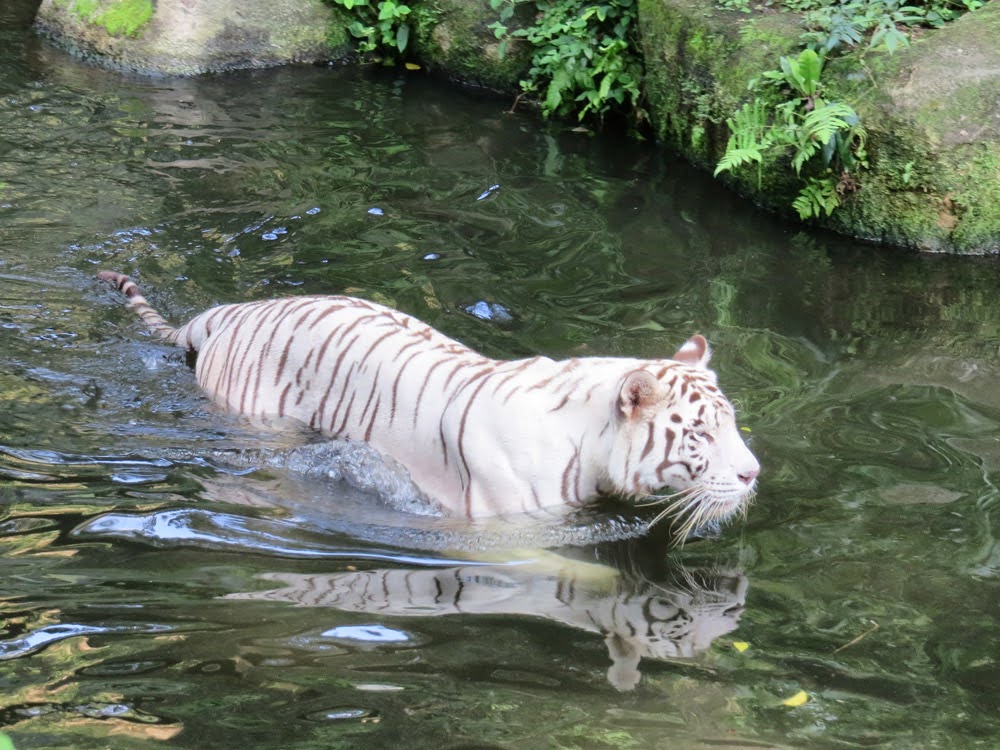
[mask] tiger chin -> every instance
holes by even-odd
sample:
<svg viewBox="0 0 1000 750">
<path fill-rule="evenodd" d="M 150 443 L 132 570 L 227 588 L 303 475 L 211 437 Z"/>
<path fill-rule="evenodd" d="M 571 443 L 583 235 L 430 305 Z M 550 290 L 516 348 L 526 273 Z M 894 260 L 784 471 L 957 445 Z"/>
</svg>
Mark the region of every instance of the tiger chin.
<svg viewBox="0 0 1000 750">
<path fill-rule="evenodd" d="M 405 466 L 417 487 L 448 513 L 469 518 L 581 506 L 602 493 L 655 500 L 664 504 L 658 519 L 670 516 L 680 538 L 699 526 L 720 522 L 744 511 L 755 491 L 760 465 L 738 434 L 734 411 L 708 367 L 711 352 L 703 336 L 693 335 L 670 359 L 595 358 L 491 360 L 410 316 L 375 303 L 346 296 L 306 296 L 223 305 L 210 309 L 175 329 L 150 305 L 129 276 L 104 270 L 97 276 L 120 291 L 156 337 L 197 354 L 195 378 L 209 399 L 229 411 L 258 419 L 299 422 L 330 438 L 363 441 Z"/>
</svg>

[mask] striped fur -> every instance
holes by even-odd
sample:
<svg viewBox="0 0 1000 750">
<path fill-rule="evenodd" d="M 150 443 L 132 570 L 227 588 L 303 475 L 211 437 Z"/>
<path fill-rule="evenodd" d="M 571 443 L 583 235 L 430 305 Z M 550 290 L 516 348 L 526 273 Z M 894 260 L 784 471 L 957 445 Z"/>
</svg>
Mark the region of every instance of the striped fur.
<svg viewBox="0 0 1000 750">
<path fill-rule="evenodd" d="M 330 437 L 364 441 L 403 464 L 418 487 L 450 513 L 472 517 L 558 506 L 577 506 L 601 492 L 644 497 L 665 486 L 677 491 L 664 512 L 678 516 L 682 529 L 725 518 L 744 508 L 755 486 L 759 465 L 738 434 L 733 409 L 717 387 L 714 373 L 706 368 L 710 352 L 703 337 L 693 336 L 671 359 L 577 358 L 558 362 L 544 357 L 507 361 L 488 359 L 408 315 L 374 303 L 345 296 L 308 296 L 217 306 L 174 329 L 152 308 L 128 276 L 103 271 L 98 276 L 120 290 L 153 333 L 165 341 L 198 353 L 196 377 L 208 397 L 232 412 L 255 417 L 296 420 Z"/>
</svg>

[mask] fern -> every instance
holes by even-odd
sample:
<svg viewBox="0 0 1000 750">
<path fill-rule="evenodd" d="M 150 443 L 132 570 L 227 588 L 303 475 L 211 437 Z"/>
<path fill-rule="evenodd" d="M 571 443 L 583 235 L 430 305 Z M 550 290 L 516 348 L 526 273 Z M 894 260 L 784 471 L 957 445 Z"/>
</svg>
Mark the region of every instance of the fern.
<svg viewBox="0 0 1000 750">
<path fill-rule="evenodd" d="M 801 173 L 802 166 L 820 150 L 830 146 L 833 153 L 832 144 L 836 144 L 836 135 L 842 131 L 848 131 L 852 128 L 846 118 L 857 118 L 855 111 L 848 105 L 837 102 L 817 106 L 804 117 L 798 129 L 798 147 L 792 163 L 797 174 Z"/>
<path fill-rule="evenodd" d="M 821 76 L 824 59 L 813 50 L 805 49 L 795 58 L 781 57 L 779 70 L 766 71 L 761 78 L 763 83 L 798 94 L 770 106 L 761 96 L 744 105 L 726 121 L 731 134 L 725 151 L 716 166 L 715 175 L 757 163 L 758 190 L 761 182 L 764 157 L 770 151 L 791 151 L 791 164 L 797 176 L 818 155 L 827 169 L 824 178 L 809 177 L 792 204 L 802 219 L 828 215 L 842 202 L 835 174 L 848 175 L 853 167 L 866 165 L 864 149 L 865 132 L 854 109 L 844 102 L 829 102 L 822 98 Z M 856 189 L 856 184 L 849 178 L 843 184 L 853 186 L 844 190 Z"/>
<path fill-rule="evenodd" d="M 841 201 L 837 188 L 837 184 L 832 175 L 821 178 L 810 178 L 805 186 L 801 190 L 792 204 L 803 221 L 815 217 L 819 217 L 822 211 L 828 216 L 840 205 Z"/>
<path fill-rule="evenodd" d="M 731 133 L 725 153 L 718 163 L 714 173 L 715 177 L 723 171 L 730 171 L 752 163 L 762 164 L 763 154 L 773 143 L 773 135 L 769 127 L 767 106 L 762 100 L 756 99 L 751 103 L 744 103 L 741 109 L 731 118 L 726 119 Z"/>
</svg>

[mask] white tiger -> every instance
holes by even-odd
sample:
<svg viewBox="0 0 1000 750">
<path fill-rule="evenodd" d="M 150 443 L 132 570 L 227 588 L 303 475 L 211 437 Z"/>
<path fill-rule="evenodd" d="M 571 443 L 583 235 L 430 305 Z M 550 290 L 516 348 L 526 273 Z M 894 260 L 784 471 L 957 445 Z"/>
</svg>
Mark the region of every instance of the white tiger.
<svg viewBox="0 0 1000 750">
<path fill-rule="evenodd" d="M 98 276 L 118 288 L 157 337 L 197 353 L 196 378 L 208 397 L 228 410 L 253 417 L 294 419 L 329 437 L 366 442 L 405 466 L 415 484 L 447 512 L 469 518 L 536 509 L 578 506 L 601 492 L 643 498 L 666 486 L 678 493 L 665 511 L 677 515 L 682 531 L 744 511 L 755 489 L 760 466 L 739 435 L 732 406 L 717 387 L 715 374 L 706 367 L 711 353 L 703 336 L 692 336 L 671 359 L 579 358 L 557 361 L 544 357 L 507 361 L 488 359 L 404 313 L 367 301 L 344 296 L 307 296 L 217 306 L 174 329 L 152 308 L 127 275 L 105 271 Z"/>
</svg>

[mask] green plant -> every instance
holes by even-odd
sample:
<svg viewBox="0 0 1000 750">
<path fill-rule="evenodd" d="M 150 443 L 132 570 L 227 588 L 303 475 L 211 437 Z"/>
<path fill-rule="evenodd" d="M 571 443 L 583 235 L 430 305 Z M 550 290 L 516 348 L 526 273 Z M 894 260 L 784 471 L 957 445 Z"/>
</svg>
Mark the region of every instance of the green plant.
<svg viewBox="0 0 1000 750">
<path fill-rule="evenodd" d="M 856 187 L 852 172 L 865 165 L 865 132 L 855 111 L 846 103 L 828 100 L 822 96 L 821 77 L 824 59 L 811 49 L 805 49 L 796 57 L 781 57 L 779 70 L 766 71 L 761 78 L 751 82 L 751 90 L 770 85 L 786 98 L 776 104 L 770 104 L 765 98 L 756 97 L 726 120 L 731 133 L 725 152 L 716 167 L 715 175 L 756 164 L 759 188 L 764 155 L 770 152 L 781 151 L 790 154 L 791 165 L 800 177 L 807 164 L 819 163 L 806 178 L 804 184 L 792 205 L 803 219 L 830 214 L 840 203 L 842 195 Z"/>
<path fill-rule="evenodd" d="M 726 10 L 735 11 L 743 13 L 751 13 L 750 0 L 717 0 L 718 6 Z"/>
<path fill-rule="evenodd" d="M 841 0 L 836 3 L 820 6 L 806 13 L 805 22 L 809 29 L 803 36 L 803 41 L 812 48 L 822 50 L 828 53 L 839 48 L 857 48 L 867 39 L 866 49 L 884 49 L 891 53 L 897 48 L 909 45 L 909 36 L 901 29 L 923 23 L 926 18 L 926 10 L 916 5 L 903 4 L 898 0 Z"/>
<path fill-rule="evenodd" d="M 579 0 L 533 0 L 535 23 L 529 26 L 512 30 L 507 26 L 520 0 L 491 0 L 491 7 L 499 13 L 499 20 L 489 26 L 501 42 L 500 51 L 503 55 L 512 43 L 526 41 L 533 49 L 532 63 L 527 78 L 521 81 L 522 93 L 538 101 L 544 117 L 576 115 L 581 121 L 589 115 L 600 119 L 613 110 L 626 110 L 641 120 L 643 116 L 640 102 L 641 64 L 631 38 L 637 11 L 635 0 L 606 0 L 596 3 Z"/>
<path fill-rule="evenodd" d="M 749 88 L 762 94 L 761 85 L 776 87 L 780 101 L 769 104 L 775 97 L 757 96 L 726 120 L 731 135 L 714 174 L 756 165 L 759 189 L 765 153 L 788 150 L 792 166 L 803 183 L 792 205 L 802 219 L 828 215 L 839 206 L 844 195 L 859 189 L 854 175 L 867 166 L 865 147 L 866 134 L 854 109 L 844 102 L 828 101 L 822 94 L 821 77 L 824 61 L 829 55 L 851 51 L 885 50 L 890 53 L 909 43 L 908 28 L 918 25 L 937 26 L 982 6 L 981 0 L 779 0 L 783 8 L 803 13 L 807 28 L 801 39 L 806 48 L 796 57 L 781 57 L 779 70 L 768 71 L 749 83 Z M 745 0 L 715 0 L 719 7 L 741 9 Z M 912 161 L 903 175 L 904 184 L 911 179 Z"/>
<path fill-rule="evenodd" d="M 379 53 L 386 62 L 393 62 L 397 55 L 404 54 L 408 46 L 411 28 L 408 21 L 412 10 L 408 5 L 391 0 L 380 0 L 376 5 L 366 0 L 332 0 L 338 5 L 353 13 L 357 18 L 347 26 L 349 32 L 359 40 L 358 50 L 364 54 Z"/>
</svg>

